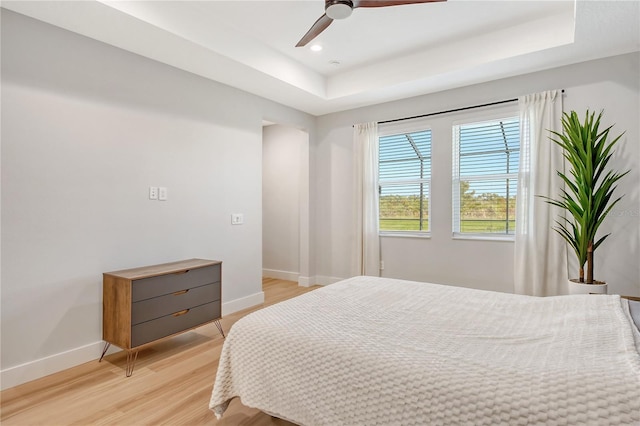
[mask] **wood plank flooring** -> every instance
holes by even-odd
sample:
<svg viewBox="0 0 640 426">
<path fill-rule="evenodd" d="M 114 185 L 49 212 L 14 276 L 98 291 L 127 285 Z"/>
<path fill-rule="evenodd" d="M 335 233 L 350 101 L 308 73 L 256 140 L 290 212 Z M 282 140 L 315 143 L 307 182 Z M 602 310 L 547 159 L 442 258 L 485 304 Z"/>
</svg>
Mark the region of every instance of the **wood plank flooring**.
<svg viewBox="0 0 640 426">
<path fill-rule="evenodd" d="M 158 343 L 140 351 L 133 375 L 127 379 L 124 375 L 126 356 L 123 351 L 108 356 L 99 364 L 97 360 L 0 392 L 0 423 L 5 426 L 14 425 L 179 425 L 256 426 L 265 425 L 292 426 L 289 422 L 273 418 L 256 410 L 243 406 L 237 398 L 233 400 L 223 419 L 218 421 L 208 407 L 223 341 L 213 323 Z M 279 302 L 312 290 L 319 287 L 298 287 L 295 282 L 267 278 L 263 280 L 265 304 L 226 316 L 221 321 L 226 333 L 233 323 L 243 316 L 262 307 Z"/>
</svg>

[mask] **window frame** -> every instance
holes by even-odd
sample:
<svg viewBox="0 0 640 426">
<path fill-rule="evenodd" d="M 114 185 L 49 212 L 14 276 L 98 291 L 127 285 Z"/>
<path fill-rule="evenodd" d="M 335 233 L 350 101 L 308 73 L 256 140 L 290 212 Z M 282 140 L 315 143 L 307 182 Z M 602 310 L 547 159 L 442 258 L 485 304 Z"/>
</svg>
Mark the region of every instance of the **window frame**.
<svg viewBox="0 0 640 426">
<path fill-rule="evenodd" d="M 497 108 L 493 110 L 480 111 L 476 114 L 471 114 L 452 121 L 451 124 L 452 150 L 451 154 L 452 164 L 452 212 L 452 238 L 464 240 L 482 240 L 515 242 L 515 233 L 472 233 L 460 231 L 460 204 L 461 200 L 460 195 L 460 184 L 461 180 L 466 180 L 460 178 L 460 157 L 459 152 L 460 142 L 458 129 L 462 126 L 472 124 L 497 121 L 516 118 L 520 124 L 519 111 L 517 105 L 509 107 Z M 482 180 L 513 179 L 516 181 L 516 201 L 519 192 L 518 187 L 518 177 L 519 172 L 518 170 L 508 173 L 500 173 L 477 175 L 475 181 Z M 521 139 L 518 148 L 518 153 L 520 153 Z"/>
<path fill-rule="evenodd" d="M 431 135 L 429 160 L 430 164 L 430 172 L 428 177 L 413 179 L 404 179 L 388 180 L 381 183 L 380 177 L 378 177 L 378 206 L 380 202 L 379 198 L 381 194 L 383 186 L 389 186 L 405 184 L 413 184 L 426 183 L 428 189 L 425 196 L 427 200 L 427 216 L 428 230 L 412 230 L 408 231 L 396 230 L 386 230 L 378 229 L 379 236 L 386 237 L 431 238 L 432 224 L 431 218 L 432 208 L 431 202 L 432 184 L 433 134 L 433 129 L 429 120 L 421 118 L 388 123 L 379 124 L 378 133 L 378 142 L 380 146 L 380 139 L 386 136 L 390 136 L 413 133 L 423 131 L 430 131 Z M 378 212 L 378 225 L 381 219 L 380 212 Z M 380 159 L 378 159 L 378 169 L 380 166 Z"/>
</svg>

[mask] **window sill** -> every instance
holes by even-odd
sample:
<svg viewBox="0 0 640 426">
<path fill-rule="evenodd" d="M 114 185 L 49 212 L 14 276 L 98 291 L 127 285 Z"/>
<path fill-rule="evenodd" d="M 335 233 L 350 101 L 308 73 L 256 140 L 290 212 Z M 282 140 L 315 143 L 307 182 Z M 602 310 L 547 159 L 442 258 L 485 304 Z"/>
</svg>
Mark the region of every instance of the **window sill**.
<svg viewBox="0 0 640 426">
<path fill-rule="evenodd" d="M 452 239 L 457 240 L 469 240 L 486 241 L 509 242 L 515 242 L 515 235 L 505 235 L 483 234 L 471 234 L 453 233 Z"/>
<path fill-rule="evenodd" d="M 402 231 L 397 232 L 391 231 L 379 231 L 379 237 L 389 237 L 410 238 L 414 238 L 431 239 L 431 232 L 412 232 L 408 231 L 400 232 Z"/>
</svg>

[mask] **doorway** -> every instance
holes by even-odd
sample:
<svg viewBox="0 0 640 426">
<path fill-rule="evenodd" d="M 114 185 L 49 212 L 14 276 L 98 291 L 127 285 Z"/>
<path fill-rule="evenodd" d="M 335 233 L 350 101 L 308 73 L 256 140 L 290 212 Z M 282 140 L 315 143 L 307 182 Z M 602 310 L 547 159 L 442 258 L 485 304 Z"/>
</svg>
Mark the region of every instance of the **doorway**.
<svg viewBox="0 0 640 426">
<path fill-rule="evenodd" d="M 265 124 L 263 128 L 262 240 L 263 277 L 275 278 L 293 281 L 306 286 L 310 285 L 309 270 L 309 136 L 307 132 L 289 126 L 278 124 Z"/>
</svg>

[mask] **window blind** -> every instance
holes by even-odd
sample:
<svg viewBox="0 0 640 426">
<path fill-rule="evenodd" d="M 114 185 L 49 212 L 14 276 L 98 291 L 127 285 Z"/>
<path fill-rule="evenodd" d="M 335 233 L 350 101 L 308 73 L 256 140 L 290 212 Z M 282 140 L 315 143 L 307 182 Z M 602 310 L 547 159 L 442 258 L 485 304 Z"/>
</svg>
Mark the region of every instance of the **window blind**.
<svg viewBox="0 0 640 426">
<path fill-rule="evenodd" d="M 429 211 L 431 167 L 431 129 L 381 136 L 379 140 L 379 204 L 380 218 L 379 222 L 381 231 L 408 232 L 422 231 L 426 233 L 429 229 Z"/>
<path fill-rule="evenodd" d="M 519 166 L 520 137 L 518 117 L 510 117 L 502 119 L 458 125 L 453 127 L 454 151 L 453 184 L 453 232 L 459 234 L 494 234 L 513 235 L 515 228 L 515 210 L 517 191 L 517 178 Z"/>
</svg>

